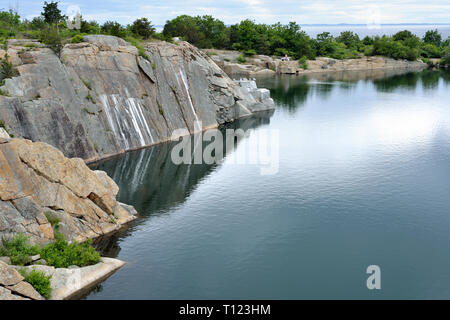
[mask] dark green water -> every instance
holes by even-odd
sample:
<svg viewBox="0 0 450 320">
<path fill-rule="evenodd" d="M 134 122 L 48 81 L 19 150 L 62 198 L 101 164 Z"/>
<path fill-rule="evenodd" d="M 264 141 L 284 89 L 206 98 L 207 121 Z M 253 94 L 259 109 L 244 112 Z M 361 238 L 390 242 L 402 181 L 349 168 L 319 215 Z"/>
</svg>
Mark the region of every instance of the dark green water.
<svg viewBox="0 0 450 320">
<path fill-rule="evenodd" d="M 257 165 L 235 165 L 226 159 L 221 165 L 173 165 L 170 158 L 171 143 L 132 153 L 98 164 L 97 168 L 105 171 L 119 184 L 121 201 L 135 206 L 142 217 L 126 230 L 98 243 L 104 254 L 127 261 L 127 265 L 87 295 L 87 299 L 227 299 L 374 298 L 450 298 L 450 72 L 425 72 L 399 75 L 351 73 L 310 77 L 282 77 L 259 79 L 258 86 L 270 88 L 276 104 L 276 113 L 238 122 L 235 126 L 256 131 L 263 129 L 278 129 L 280 136 L 279 171 L 276 175 L 262 176 Z M 366 268 L 370 265 L 380 265 L 382 290 L 368 290 Z M 238 147 L 234 154 L 244 151 Z"/>
</svg>

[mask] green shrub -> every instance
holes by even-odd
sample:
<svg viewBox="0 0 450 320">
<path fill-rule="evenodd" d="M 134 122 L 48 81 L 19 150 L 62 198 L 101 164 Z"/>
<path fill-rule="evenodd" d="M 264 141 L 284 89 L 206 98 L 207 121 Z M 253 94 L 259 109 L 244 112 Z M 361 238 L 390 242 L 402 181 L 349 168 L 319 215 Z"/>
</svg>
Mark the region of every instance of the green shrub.
<svg viewBox="0 0 450 320">
<path fill-rule="evenodd" d="M 308 60 L 306 56 L 301 57 L 298 61 L 299 67 L 300 67 L 305 70 L 309 69 L 308 68 L 307 60 Z"/>
<path fill-rule="evenodd" d="M 138 49 L 138 55 L 142 57 L 147 60 L 149 60 L 149 58 L 147 54 L 145 53 L 145 49 L 142 44 L 140 40 L 136 38 L 132 37 L 128 36 L 130 37 L 125 37 L 124 40 L 125 40 Z"/>
<path fill-rule="evenodd" d="M 16 75 L 16 72 L 11 62 L 8 61 L 8 55 L 6 55 L 5 58 L 0 60 L 0 81 L 2 82 L 6 79 L 11 78 Z"/>
<path fill-rule="evenodd" d="M 46 276 L 44 272 L 33 270 L 27 274 L 26 271 L 22 269 L 22 270 L 19 271 L 23 277 L 24 277 L 26 282 L 30 283 L 37 292 L 42 296 L 48 300 L 51 296 L 52 289 L 51 288 L 51 281 L 50 283 L 51 276 Z"/>
<path fill-rule="evenodd" d="M 30 256 L 34 255 L 39 254 L 39 247 L 34 245 L 30 244 L 27 237 L 23 234 L 19 233 L 14 237 L 10 239 L 4 238 L 2 239 L 2 243 L 0 247 L 0 256 L 6 256 L 10 257 L 12 264 L 17 265 L 25 265 L 31 262 Z"/>
<path fill-rule="evenodd" d="M 239 55 L 238 59 L 237 59 L 239 63 L 245 63 L 246 61 L 245 57 L 243 56 L 245 55 L 240 54 L 242 55 Z"/>
<path fill-rule="evenodd" d="M 84 98 L 87 100 L 93 103 L 94 104 L 96 103 L 95 99 L 92 97 L 90 93 Z"/>
<path fill-rule="evenodd" d="M 443 64 L 450 64 L 450 49 L 447 49 L 447 50 L 444 56 L 441 60 L 440 63 Z"/>
<path fill-rule="evenodd" d="M 422 62 L 423 62 L 429 65 L 432 64 L 431 60 L 429 58 L 423 57 L 421 58 Z"/>
<path fill-rule="evenodd" d="M 422 55 L 427 58 L 440 58 L 442 55 L 442 53 L 439 47 L 438 48 L 435 44 L 427 43 L 425 44 L 423 44 L 421 48 L 422 51 Z"/>
<path fill-rule="evenodd" d="M 92 87 L 90 82 L 85 80 L 81 78 L 82 81 L 85 86 L 90 90 L 92 90 Z"/>
<path fill-rule="evenodd" d="M 83 42 L 83 36 L 79 34 L 78 34 L 73 37 L 72 38 L 70 42 L 73 43 L 79 43 Z"/>
<path fill-rule="evenodd" d="M 56 228 L 57 230 L 59 226 L 60 219 L 56 217 L 54 217 L 50 211 L 48 211 L 44 213 L 48 221 L 51 225 L 51 226 Z"/>
<path fill-rule="evenodd" d="M 55 237 L 56 241 L 41 249 L 41 258 L 47 261 L 48 264 L 57 268 L 66 268 L 72 265 L 75 265 L 81 267 L 95 264 L 100 261 L 100 254 L 91 246 L 91 242 L 90 240 L 83 243 L 76 242 L 69 244 L 61 233 L 56 233 Z"/>
<path fill-rule="evenodd" d="M 246 50 L 243 52 L 245 56 L 250 57 L 255 55 L 258 53 L 253 49 L 250 49 Z"/>
<path fill-rule="evenodd" d="M 52 27 L 42 31 L 40 35 L 40 41 L 48 46 L 51 50 L 55 52 L 55 54 L 59 56 L 61 51 L 63 47 L 62 37 L 61 36 L 56 28 Z"/>
</svg>

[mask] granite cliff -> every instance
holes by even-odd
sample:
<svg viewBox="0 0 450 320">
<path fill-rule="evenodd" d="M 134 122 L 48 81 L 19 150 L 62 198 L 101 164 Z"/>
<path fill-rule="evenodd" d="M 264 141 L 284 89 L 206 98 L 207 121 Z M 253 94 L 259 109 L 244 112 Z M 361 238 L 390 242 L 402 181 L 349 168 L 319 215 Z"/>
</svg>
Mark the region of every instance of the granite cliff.
<svg viewBox="0 0 450 320">
<path fill-rule="evenodd" d="M 169 140 L 174 129 L 187 129 L 191 133 L 200 128 L 194 128 L 196 121 L 201 121 L 203 128 L 214 127 L 241 117 L 248 116 L 254 112 L 273 108 L 273 101 L 269 98 L 261 101 L 232 80 L 204 53 L 186 42 L 175 43 L 155 42 L 145 44 L 145 54 L 139 54 L 137 48 L 123 40 L 112 36 L 90 35 L 83 38 L 83 43 L 65 45 L 59 57 L 49 49 L 36 42 L 14 40 L 10 41 L 7 53 L 18 71 L 18 76 L 6 80 L 5 84 L 0 88 L 7 96 L 0 96 L 0 117 L 9 133 L 29 140 L 46 142 L 62 151 L 65 156 L 81 158 L 90 161 Z M 0 57 L 5 56 L 5 51 L 0 50 Z"/>
<path fill-rule="evenodd" d="M 70 241 L 82 241 L 115 231 L 120 228 L 123 224 L 135 219 L 136 212 L 132 207 L 116 202 L 116 196 L 119 190 L 115 182 L 102 171 L 93 171 L 88 168 L 83 160 L 79 158 L 68 159 L 57 149 L 45 143 L 39 142 L 33 142 L 23 139 L 0 138 L 0 238 L 8 237 L 21 233 L 27 235 L 33 243 L 47 243 L 53 240 L 56 226 L 52 226 L 51 221 L 59 221 L 57 231 L 61 232 Z"/>
</svg>

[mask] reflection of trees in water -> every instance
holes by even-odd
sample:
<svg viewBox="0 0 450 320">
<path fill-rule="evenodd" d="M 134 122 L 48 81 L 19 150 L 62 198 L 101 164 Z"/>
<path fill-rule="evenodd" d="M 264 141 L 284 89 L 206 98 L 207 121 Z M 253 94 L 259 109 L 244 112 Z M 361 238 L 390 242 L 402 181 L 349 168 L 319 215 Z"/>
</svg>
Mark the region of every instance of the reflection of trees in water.
<svg viewBox="0 0 450 320">
<path fill-rule="evenodd" d="M 450 83 L 450 72 L 445 70 L 424 70 L 420 72 L 409 72 L 405 74 L 396 75 L 382 79 L 375 80 L 374 83 L 376 89 L 381 92 L 393 92 L 397 90 L 406 90 L 411 91 L 416 90 L 417 87 L 421 85 L 421 87 L 425 90 L 435 89 L 439 84 L 440 79 L 443 79 L 444 83 Z"/>
<path fill-rule="evenodd" d="M 384 79 L 394 78 L 393 83 L 397 81 L 409 83 L 415 79 L 410 79 L 412 73 L 406 70 L 367 70 L 365 71 L 352 71 L 334 72 L 312 73 L 305 75 L 298 76 L 290 75 L 282 75 L 274 77 L 266 77 L 257 79 L 258 87 L 262 87 L 270 89 L 272 97 L 278 106 L 293 112 L 304 104 L 307 99 L 314 96 L 323 99 L 328 99 L 335 88 L 346 90 L 350 94 L 357 86 L 359 82 L 377 82 L 382 89 Z"/>
<path fill-rule="evenodd" d="M 187 164 L 175 165 L 171 159 L 171 151 L 177 142 L 171 142 L 162 144 L 149 148 L 127 153 L 125 155 L 104 161 L 91 166 L 92 169 L 106 171 L 118 185 L 120 189 L 118 196 L 119 201 L 133 205 L 139 213 L 141 218 L 157 214 L 162 214 L 179 205 L 195 190 L 196 186 L 220 165 L 216 164 Z M 95 241 L 97 247 L 105 256 L 116 257 L 120 250 L 117 240 L 131 233 L 142 220 L 138 218 L 138 221 L 130 224 L 120 233 L 104 237 Z M 239 120 L 222 128 L 222 131 L 229 128 L 239 128 L 245 130 L 258 127 L 269 123 L 272 112 L 262 113 L 258 116 Z M 210 143 L 205 141 L 203 148 Z M 224 140 L 223 147 L 227 146 Z"/>
</svg>

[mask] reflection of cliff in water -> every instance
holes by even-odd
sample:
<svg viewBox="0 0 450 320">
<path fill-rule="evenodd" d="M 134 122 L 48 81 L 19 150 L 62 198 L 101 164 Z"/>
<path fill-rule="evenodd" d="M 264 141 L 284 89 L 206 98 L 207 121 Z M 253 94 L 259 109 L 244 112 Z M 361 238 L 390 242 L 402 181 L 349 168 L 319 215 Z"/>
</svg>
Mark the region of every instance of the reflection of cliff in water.
<svg viewBox="0 0 450 320">
<path fill-rule="evenodd" d="M 397 90 L 407 90 L 411 91 L 415 90 L 420 84 L 424 90 L 435 89 L 439 84 L 441 78 L 446 84 L 450 83 L 450 71 L 446 70 L 424 70 L 420 72 L 412 72 L 405 74 L 392 76 L 387 78 L 374 81 L 374 84 L 377 90 L 381 92 L 393 92 Z"/>
<path fill-rule="evenodd" d="M 106 256 L 116 257 L 120 250 L 115 241 L 110 241 L 127 234 L 146 217 L 157 214 L 162 214 L 183 203 L 195 189 L 199 183 L 218 168 L 221 164 L 187 164 L 175 165 L 171 159 L 171 151 L 177 142 L 171 142 L 162 144 L 149 148 L 127 153 L 122 156 L 91 165 L 91 169 L 105 171 L 118 185 L 120 189 L 118 196 L 119 201 L 133 205 L 139 213 L 140 219 L 130 225 L 128 229 L 116 235 L 101 238 L 95 241 L 98 248 Z M 231 128 L 246 130 L 269 124 L 273 111 L 248 118 L 238 120 L 220 129 L 222 131 Z M 205 141 L 203 148 L 210 143 Z"/>
<path fill-rule="evenodd" d="M 390 69 L 383 70 L 377 70 L 313 73 L 299 76 L 289 75 L 282 75 L 275 77 L 267 77 L 257 79 L 258 87 L 268 88 L 271 92 L 271 96 L 278 105 L 292 112 L 303 105 L 308 98 L 315 97 L 322 99 L 328 99 L 334 89 L 354 90 L 359 82 L 373 82 L 378 92 L 391 92 L 398 89 L 409 89 L 413 90 L 420 83 L 425 90 L 435 88 L 438 84 L 441 77 L 447 84 L 450 80 L 450 72 L 443 70 L 438 71 L 426 70 L 418 72 L 406 69 L 388 70 Z"/>
</svg>

